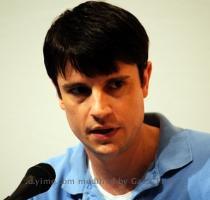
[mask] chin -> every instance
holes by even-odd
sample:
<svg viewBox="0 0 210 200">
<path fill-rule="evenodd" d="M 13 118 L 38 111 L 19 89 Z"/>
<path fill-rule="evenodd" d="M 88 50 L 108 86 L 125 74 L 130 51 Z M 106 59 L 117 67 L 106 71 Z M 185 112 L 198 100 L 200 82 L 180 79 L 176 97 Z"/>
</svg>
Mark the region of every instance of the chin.
<svg viewBox="0 0 210 200">
<path fill-rule="evenodd" d="M 92 147 L 93 148 L 88 148 L 89 153 L 90 151 L 97 156 L 104 157 L 104 158 L 113 157 L 119 154 L 120 150 L 118 149 L 120 148 L 112 144 L 102 144 L 104 145 L 100 145 L 94 148 Z"/>
</svg>

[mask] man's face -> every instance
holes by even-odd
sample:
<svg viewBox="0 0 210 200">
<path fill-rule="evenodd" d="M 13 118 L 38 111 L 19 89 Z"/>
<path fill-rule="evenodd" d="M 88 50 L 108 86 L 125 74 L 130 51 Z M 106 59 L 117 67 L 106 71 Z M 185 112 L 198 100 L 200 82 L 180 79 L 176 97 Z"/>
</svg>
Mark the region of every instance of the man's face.
<svg viewBox="0 0 210 200">
<path fill-rule="evenodd" d="M 115 155 L 123 152 L 136 145 L 137 146 L 143 130 L 144 106 L 144 97 L 146 97 L 148 92 L 148 86 L 151 70 L 151 65 L 149 62 L 144 72 L 144 85 L 141 85 L 136 64 L 126 64 L 122 62 L 117 62 L 118 71 L 109 75 L 97 76 L 94 78 L 87 77 L 74 70 L 68 62 L 66 68 L 66 78 L 63 78 L 60 74 L 58 77 L 58 84 L 61 94 L 60 105 L 63 110 L 65 110 L 70 127 L 74 133 L 85 146 L 87 152 L 96 153 L 102 155 Z"/>
</svg>

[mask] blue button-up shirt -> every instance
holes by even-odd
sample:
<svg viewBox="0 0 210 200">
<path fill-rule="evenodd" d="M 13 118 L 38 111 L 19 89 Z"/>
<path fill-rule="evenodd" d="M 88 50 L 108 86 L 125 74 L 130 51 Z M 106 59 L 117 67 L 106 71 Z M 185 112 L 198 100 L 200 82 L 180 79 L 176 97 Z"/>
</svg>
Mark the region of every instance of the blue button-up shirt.
<svg viewBox="0 0 210 200">
<path fill-rule="evenodd" d="M 145 174 L 144 178 L 140 181 L 132 192 L 132 199 L 137 200 L 210 200 L 210 134 L 203 133 L 186 129 L 178 128 L 174 126 L 161 114 L 149 113 L 151 114 L 145 114 L 145 123 L 146 123 L 160 127 L 160 141 L 157 154 L 153 164 Z M 97 184 L 99 183 L 91 179 L 87 163 L 87 157 L 83 145 L 81 144 L 73 148 L 69 148 L 64 155 L 46 161 L 53 166 L 56 172 L 56 179 L 54 183 L 48 191 L 33 198 L 35 200 L 44 200 L 48 199 L 55 200 L 62 200 L 67 199 L 74 200 L 78 199 L 89 200 L 103 200 L 104 198 L 97 188 Z"/>
</svg>

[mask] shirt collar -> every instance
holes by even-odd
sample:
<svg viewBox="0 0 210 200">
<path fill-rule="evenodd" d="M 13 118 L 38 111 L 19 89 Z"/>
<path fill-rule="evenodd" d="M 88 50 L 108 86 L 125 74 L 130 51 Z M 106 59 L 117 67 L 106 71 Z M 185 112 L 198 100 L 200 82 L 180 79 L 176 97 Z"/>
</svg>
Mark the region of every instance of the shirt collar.
<svg viewBox="0 0 210 200">
<path fill-rule="evenodd" d="M 155 165 L 158 169 L 160 177 L 161 176 L 167 172 L 171 170 L 178 169 L 185 166 L 191 162 L 193 161 L 192 156 L 191 147 L 187 139 L 187 134 L 184 134 L 185 130 L 174 126 L 161 114 L 157 113 L 148 113 L 146 114 L 145 115 L 145 123 L 147 123 L 151 125 L 159 126 L 160 130 L 160 141 L 158 149 L 156 161 Z"/>
</svg>

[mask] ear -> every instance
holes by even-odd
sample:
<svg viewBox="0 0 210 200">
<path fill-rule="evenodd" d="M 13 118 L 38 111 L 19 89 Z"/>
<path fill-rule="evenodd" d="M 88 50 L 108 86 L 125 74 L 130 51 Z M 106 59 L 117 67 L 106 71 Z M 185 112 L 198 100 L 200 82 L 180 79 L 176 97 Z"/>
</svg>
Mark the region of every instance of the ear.
<svg viewBox="0 0 210 200">
<path fill-rule="evenodd" d="M 149 83 L 152 70 L 152 64 L 149 60 L 147 63 L 147 64 L 146 68 L 145 68 L 143 76 L 144 80 L 143 82 L 144 84 L 142 86 L 143 96 L 144 98 L 147 97 L 148 93 Z"/>
<path fill-rule="evenodd" d="M 59 98 L 59 105 L 61 109 L 65 110 L 65 106 L 62 98 Z"/>
</svg>

